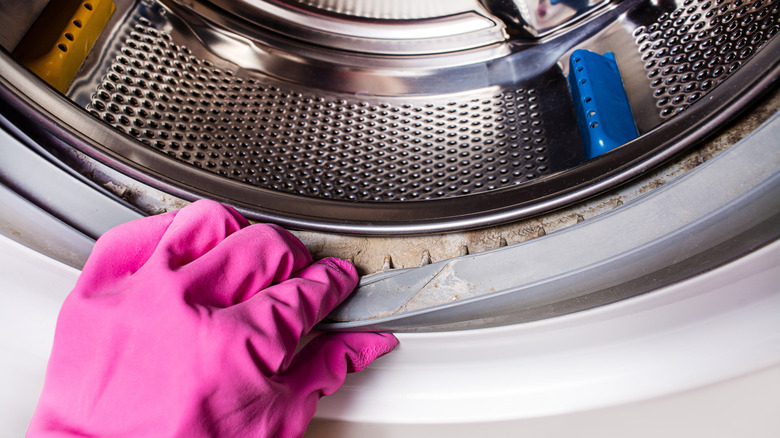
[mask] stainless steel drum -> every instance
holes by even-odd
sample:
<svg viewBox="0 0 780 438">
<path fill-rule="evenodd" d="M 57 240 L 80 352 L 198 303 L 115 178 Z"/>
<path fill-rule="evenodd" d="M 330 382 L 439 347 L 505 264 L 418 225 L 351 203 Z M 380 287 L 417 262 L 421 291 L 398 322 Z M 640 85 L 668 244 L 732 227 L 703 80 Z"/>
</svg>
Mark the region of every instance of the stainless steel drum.
<svg viewBox="0 0 780 438">
<path fill-rule="evenodd" d="M 777 111 L 777 97 L 769 98 L 745 121 L 725 134 L 732 140 L 704 142 L 773 88 L 780 70 L 780 0 L 587 1 L 565 0 L 359 1 L 355 0 L 117 1 L 115 11 L 64 95 L 54 91 L 9 55 L 28 28 L 9 14 L 0 14 L 4 29 L 0 66 L 3 124 L 34 145 L 32 149 L 99 191 L 110 191 L 116 203 L 142 214 L 157 213 L 205 196 L 234 206 L 255 221 L 273 221 L 294 229 L 315 254 L 351 258 L 365 274 L 429 264 L 531 240 L 612 212 L 690 171 L 731 145 Z M 639 136 L 608 152 L 588 159 L 569 78 L 571 54 L 578 49 L 614 54 L 631 114 Z M 46 199 L 39 202 L 89 236 L 104 228 L 80 213 L 52 207 L 59 200 Z M 392 308 L 372 309 L 370 305 L 345 321 L 394 312 Z M 641 288 L 630 288 L 594 305 L 639 293 Z M 429 300 L 408 311 L 443 305 L 440 300 Z M 466 318 L 482 319 L 493 308 L 483 308 Z M 5 185 L 19 187 L 25 184 L 6 176 Z M 608 113 L 592 125 L 611 124 Z M 556 314 L 554 309 L 528 318 Z"/>
</svg>

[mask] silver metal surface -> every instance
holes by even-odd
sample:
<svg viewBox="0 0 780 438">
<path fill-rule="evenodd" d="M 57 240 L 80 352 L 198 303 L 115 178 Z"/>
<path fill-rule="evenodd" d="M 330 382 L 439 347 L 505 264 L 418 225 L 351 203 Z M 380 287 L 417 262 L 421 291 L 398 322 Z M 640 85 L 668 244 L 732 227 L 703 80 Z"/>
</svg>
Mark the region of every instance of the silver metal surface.
<svg viewBox="0 0 780 438">
<path fill-rule="evenodd" d="M 597 9 L 606 5 L 610 0 L 480 0 L 489 13 L 501 19 L 510 34 L 531 37 L 540 37 L 555 31 L 570 23 L 581 19 Z"/>
<path fill-rule="evenodd" d="M 46 114 L 16 109 L 18 117 L 46 132 L 34 133 L 66 146 L 61 153 L 78 172 L 91 175 L 119 175 L 144 187 L 127 197 L 146 200 L 155 190 L 168 195 L 138 205 L 149 213 L 176 207 L 184 201 L 207 197 L 234 205 L 252 219 L 277 222 L 295 228 L 366 234 L 426 233 L 492 226 L 571 205 L 640 176 L 705 137 L 771 86 L 777 78 L 777 38 L 765 42 L 724 82 L 678 117 L 662 120 L 634 36 L 635 28 L 651 25 L 680 6 L 673 2 L 659 4 L 628 0 L 602 7 L 572 27 L 531 42 L 518 40 L 451 53 L 404 57 L 364 55 L 305 44 L 243 22 L 229 14 L 181 7 L 176 3 L 119 2 L 117 13 L 67 95 L 80 106 L 88 106 L 102 122 L 36 85 L 23 70 L 3 60 L 8 100 L 15 105 L 45 106 Z M 626 82 L 628 96 L 642 136 L 603 156 L 583 164 L 565 76 L 567 55 L 576 48 L 615 52 Z"/>
<path fill-rule="evenodd" d="M 651 25 L 638 27 L 633 33 L 656 99 L 661 117 L 667 118 L 684 110 L 701 98 L 711 89 L 724 81 L 769 40 L 780 31 L 780 2 L 764 0 L 743 1 L 707 0 L 686 0 L 671 13 L 663 13 Z"/>
<path fill-rule="evenodd" d="M 430 0 L 426 1 L 412 0 L 395 0 L 391 1 L 383 0 L 290 0 L 286 3 L 304 5 L 317 10 L 330 12 L 336 14 L 364 18 L 390 20 L 405 20 L 422 19 L 452 15 L 477 8 L 477 0 Z"/>
<path fill-rule="evenodd" d="M 361 55 L 306 45 L 222 16 L 167 4 L 124 2 L 66 97 L 53 93 L 5 55 L 0 53 L 2 125 L 14 128 L 37 153 L 107 199 L 118 198 L 150 214 L 179 207 L 202 196 L 233 204 L 252 219 L 278 222 L 290 227 L 363 234 L 425 233 L 458 230 L 501 224 L 578 203 L 626 183 L 674 157 L 716 130 L 775 83 L 780 68 L 777 37 L 763 37 L 727 79 L 674 117 L 663 117 L 645 64 L 642 34 L 685 5 L 626 1 L 605 6 L 573 27 L 530 43 L 518 40 L 456 53 L 394 58 Z M 555 234 L 535 225 L 531 242 L 510 247 L 510 237 L 496 233 L 497 252 L 474 256 L 476 246 L 458 246 L 460 258 L 438 263 L 435 248 L 414 248 L 415 271 L 393 271 L 399 257 L 385 253 L 382 277 L 374 277 L 333 317 L 346 322 L 329 328 L 446 329 L 505 324 L 560 315 L 618 300 L 705 270 L 777 237 L 777 175 L 758 180 L 777 167 L 775 153 L 740 146 L 730 157 L 631 202 L 618 196 L 612 212 L 596 217 L 575 210 L 576 223 Z M 616 52 L 642 135 L 624 146 L 588 162 L 583 162 L 565 79 L 567 55 L 576 48 Z M 42 200 L 43 189 L 23 194 L 56 218 L 67 218 L 68 196 L 57 196 L 57 202 Z M 104 221 L 73 221 L 73 226 L 94 237 Z M 774 18 L 778 1 L 751 9 Z M 13 169 L 14 181 L 25 178 Z"/>
<path fill-rule="evenodd" d="M 370 201 L 428 199 L 468 195 L 515 185 L 573 166 L 582 160 L 571 111 L 566 111 L 567 84 L 558 71 L 551 71 L 524 89 L 522 82 L 515 87 L 472 92 L 463 97 L 412 99 L 343 98 L 280 84 L 244 70 L 220 69 L 209 61 L 196 58 L 188 48 L 172 42 L 168 34 L 157 30 L 143 17 L 129 29 L 123 47 L 86 108 L 97 117 L 163 153 L 222 176 L 272 190 L 322 198 Z M 545 96 L 562 96 L 558 101 Z"/>
<path fill-rule="evenodd" d="M 18 0 L 0 0 L 0 46 L 11 53 L 24 36 L 47 4 L 49 0 L 33 0 L 25 2 L 22 6 Z"/>
<path fill-rule="evenodd" d="M 218 15 L 211 8 L 216 7 L 262 28 L 315 45 L 351 51 L 389 55 L 411 55 L 449 52 L 484 46 L 504 41 L 506 34 L 500 22 L 491 16 L 481 13 L 478 2 L 435 0 L 424 2 L 428 7 L 411 7 L 405 15 L 400 10 L 407 5 L 385 2 L 386 6 L 381 8 L 374 7 L 376 3 L 357 8 L 349 4 L 340 5 L 329 2 L 304 2 L 305 8 L 297 1 L 251 0 L 232 1 L 226 0 L 213 0 L 206 2 L 178 2 L 183 7 L 207 16 Z"/>
<path fill-rule="evenodd" d="M 350 0 L 318 1 L 243 0 L 239 1 L 213 0 L 209 2 L 179 2 L 183 6 L 203 14 L 212 4 L 256 25 L 292 38 L 327 47 L 355 51 L 385 54 L 426 54 L 467 49 L 504 41 L 510 36 L 537 38 L 551 33 L 575 22 L 607 4 L 609 0 L 462 0 L 458 1 L 436 0 L 415 3 L 407 0 L 388 2 L 358 2 Z"/>
</svg>

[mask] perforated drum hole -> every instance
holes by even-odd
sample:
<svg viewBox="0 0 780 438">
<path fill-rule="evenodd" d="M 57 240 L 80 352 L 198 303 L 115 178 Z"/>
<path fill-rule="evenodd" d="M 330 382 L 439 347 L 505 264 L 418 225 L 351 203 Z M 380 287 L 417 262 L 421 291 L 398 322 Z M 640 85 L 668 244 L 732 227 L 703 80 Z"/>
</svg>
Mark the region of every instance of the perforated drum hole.
<svg viewBox="0 0 780 438">
<path fill-rule="evenodd" d="M 662 117 L 672 116 L 685 108 L 682 101 L 695 101 L 740 68 L 744 60 L 748 59 L 772 37 L 766 31 L 769 26 L 773 26 L 772 20 L 777 20 L 778 1 L 766 2 L 762 0 L 744 2 L 740 0 L 718 0 L 714 9 L 711 1 L 700 2 L 698 6 L 691 3 L 675 10 L 669 16 L 675 20 L 679 40 L 668 39 L 666 47 L 669 51 L 655 50 L 644 42 L 661 37 L 656 32 L 666 24 L 665 18 L 659 17 L 657 22 L 647 27 L 639 26 L 634 31 L 635 43 L 644 61 L 654 57 L 657 63 L 646 62 L 645 67 L 651 80 L 650 86 L 655 88 L 664 83 L 668 86 L 676 81 L 693 84 L 680 90 L 672 87 L 661 92 L 659 87 L 654 91 Z M 678 79 L 673 73 L 684 73 L 680 68 L 675 71 L 665 69 L 658 73 L 657 67 L 667 64 L 683 65 L 686 60 L 694 63 L 690 68 L 697 73 L 695 77 L 687 76 Z M 685 95 L 669 99 L 671 95 L 681 92 Z M 686 42 L 697 41 L 696 47 Z"/>
</svg>

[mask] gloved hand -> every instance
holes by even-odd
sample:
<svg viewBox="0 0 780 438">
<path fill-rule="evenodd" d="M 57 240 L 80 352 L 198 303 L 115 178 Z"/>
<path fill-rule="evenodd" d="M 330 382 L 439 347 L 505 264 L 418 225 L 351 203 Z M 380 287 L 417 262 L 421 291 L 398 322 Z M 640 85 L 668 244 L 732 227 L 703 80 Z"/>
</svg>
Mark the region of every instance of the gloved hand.
<svg viewBox="0 0 780 438">
<path fill-rule="evenodd" d="M 273 225 L 251 225 L 234 210 L 209 201 L 198 201 L 179 211 L 133 221 L 111 230 L 99 239 L 74 288 L 60 312 L 42 394 L 27 436 L 182 437 L 217 436 L 290 437 L 303 435 L 321 397 L 340 389 L 348 372 L 360 371 L 376 358 L 392 350 L 398 343 L 392 335 L 368 333 L 321 333 L 296 354 L 300 338 L 352 291 L 358 279 L 352 263 L 337 259 L 325 259 L 314 263 L 304 245 L 284 229 Z"/>
</svg>

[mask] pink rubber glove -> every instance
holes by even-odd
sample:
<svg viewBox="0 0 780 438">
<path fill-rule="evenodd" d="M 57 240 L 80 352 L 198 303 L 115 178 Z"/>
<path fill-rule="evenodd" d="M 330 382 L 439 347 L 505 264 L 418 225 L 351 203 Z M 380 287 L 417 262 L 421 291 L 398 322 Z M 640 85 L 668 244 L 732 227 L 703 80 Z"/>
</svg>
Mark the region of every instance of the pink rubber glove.
<svg viewBox="0 0 780 438">
<path fill-rule="evenodd" d="M 368 333 L 328 333 L 319 335 L 296 354 L 300 338 L 350 293 L 358 280 L 353 264 L 335 258 L 314 263 L 305 247 L 292 234 L 274 225 L 251 225 L 234 210 L 209 201 L 199 201 L 177 212 L 136 220 L 109 231 L 98 240 L 72 293 L 67 298 L 60 313 L 43 391 L 27 436 L 84 436 L 159 437 L 242 436 L 291 437 L 303 435 L 321 396 L 331 394 L 343 385 L 346 373 L 359 371 L 398 344 L 393 335 Z"/>
</svg>

